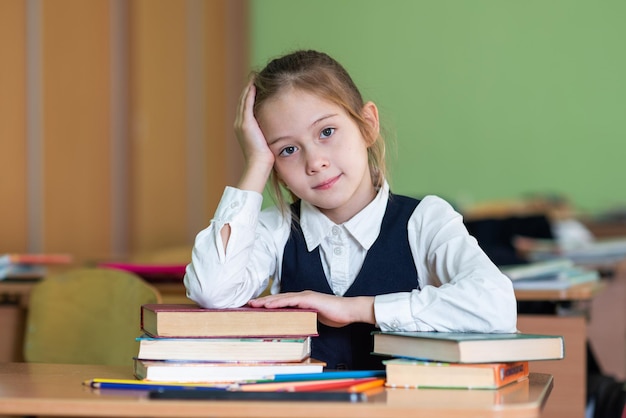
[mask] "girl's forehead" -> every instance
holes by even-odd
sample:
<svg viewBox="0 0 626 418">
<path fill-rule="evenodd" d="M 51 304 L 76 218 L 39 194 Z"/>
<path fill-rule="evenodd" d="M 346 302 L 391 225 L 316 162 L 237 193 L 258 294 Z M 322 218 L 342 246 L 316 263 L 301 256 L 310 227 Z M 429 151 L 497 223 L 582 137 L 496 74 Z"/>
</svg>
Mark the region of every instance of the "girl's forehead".
<svg viewBox="0 0 626 418">
<path fill-rule="evenodd" d="M 308 98 L 314 99 L 312 100 L 326 101 L 331 104 L 333 103 L 321 94 L 314 91 L 309 90 L 293 86 L 286 86 L 277 91 L 275 95 L 268 100 L 276 99 L 295 98 L 297 99 Z"/>
<path fill-rule="evenodd" d="M 317 110 L 326 108 L 341 112 L 343 109 L 330 99 L 320 94 L 304 89 L 293 87 L 285 87 L 269 98 L 262 103 L 257 110 L 260 116 L 264 114 L 271 113 L 279 108 L 292 111 L 303 111 L 317 109 Z"/>
</svg>

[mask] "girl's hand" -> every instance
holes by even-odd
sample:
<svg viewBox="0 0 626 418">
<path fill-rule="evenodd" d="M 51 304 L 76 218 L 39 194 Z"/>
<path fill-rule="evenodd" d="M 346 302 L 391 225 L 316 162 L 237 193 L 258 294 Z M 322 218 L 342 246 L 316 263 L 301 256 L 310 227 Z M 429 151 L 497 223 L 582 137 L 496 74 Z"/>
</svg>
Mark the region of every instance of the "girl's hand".
<svg viewBox="0 0 626 418">
<path fill-rule="evenodd" d="M 326 325 L 336 327 L 341 327 L 354 322 L 361 322 L 375 324 L 374 307 L 373 309 L 374 297 L 341 297 L 307 290 L 307 291 L 276 294 L 255 299 L 249 301 L 248 305 L 254 307 L 276 308 L 289 307 L 296 307 L 308 309 L 315 309 L 318 313 L 318 318 L 320 322 Z"/>
<path fill-rule="evenodd" d="M 243 91 L 240 100 L 234 125 L 235 134 L 243 152 L 245 166 L 243 174 L 238 187 L 245 190 L 253 190 L 262 193 L 274 163 L 275 158 L 268 145 L 265 137 L 254 115 L 253 110 L 256 90 L 254 84 L 254 79 L 251 79 Z"/>
</svg>

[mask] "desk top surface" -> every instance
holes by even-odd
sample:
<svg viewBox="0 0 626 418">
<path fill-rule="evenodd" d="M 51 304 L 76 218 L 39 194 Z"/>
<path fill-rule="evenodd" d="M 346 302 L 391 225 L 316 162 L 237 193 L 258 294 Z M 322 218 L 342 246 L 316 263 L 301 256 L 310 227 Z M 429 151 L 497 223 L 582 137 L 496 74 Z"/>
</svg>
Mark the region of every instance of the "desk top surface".
<svg viewBox="0 0 626 418">
<path fill-rule="evenodd" d="M 532 373 L 529 379 L 495 390 L 392 389 L 382 389 L 370 394 L 366 402 L 353 403 L 343 402 L 222 401 L 209 401 L 149 400 L 146 391 L 114 390 L 98 390 L 82 385 L 83 381 L 94 378 L 131 378 L 131 373 L 126 367 L 14 363 L 2 363 L 0 367 L 0 415 L 43 416 L 61 415 L 66 416 L 149 417 L 204 417 L 208 415 L 223 417 L 342 417 L 388 417 L 399 418 L 405 416 L 435 417 L 439 418 L 469 416 L 484 417 L 539 417 L 543 406 L 552 388 L 552 375 Z"/>
</svg>

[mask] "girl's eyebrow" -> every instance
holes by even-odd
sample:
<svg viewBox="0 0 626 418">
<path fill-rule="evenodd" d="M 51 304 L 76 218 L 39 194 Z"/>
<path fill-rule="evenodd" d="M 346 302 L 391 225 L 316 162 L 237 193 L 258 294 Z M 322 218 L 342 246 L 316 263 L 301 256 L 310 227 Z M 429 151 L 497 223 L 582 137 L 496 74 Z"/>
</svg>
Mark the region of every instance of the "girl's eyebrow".
<svg viewBox="0 0 626 418">
<path fill-rule="evenodd" d="M 327 114 L 322 116 L 316 120 L 311 124 L 311 127 L 313 127 L 319 123 L 322 122 L 327 119 L 333 117 L 337 115 L 337 113 L 332 113 L 334 114 Z"/>
<path fill-rule="evenodd" d="M 338 115 L 337 113 L 330 113 L 332 114 L 327 114 L 323 115 L 310 124 L 310 128 L 314 127 L 318 124 L 328 119 Z M 290 137 L 290 135 L 284 135 L 286 136 L 282 136 L 269 140 L 268 141 L 268 145 L 271 145 L 270 146 L 279 141 Z"/>
</svg>

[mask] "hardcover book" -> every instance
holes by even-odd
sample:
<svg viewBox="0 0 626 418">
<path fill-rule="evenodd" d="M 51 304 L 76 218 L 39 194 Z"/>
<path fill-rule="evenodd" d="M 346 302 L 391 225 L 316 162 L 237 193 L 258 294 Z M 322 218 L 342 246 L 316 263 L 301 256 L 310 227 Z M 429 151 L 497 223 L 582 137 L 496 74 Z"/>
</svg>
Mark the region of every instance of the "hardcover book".
<svg viewBox="0 0 626 418">
<path fill-rule="evenodd" d="M 144 332 L 154 337 L 269 337 L 312 336 L 317 335 L 317 312 L 313 310 L 293 308 L 272 309 L 247 307 L 223 309 L 206 309 L 194 304 L 148 304 L 141 307 L 141 327 Z"/>
<path fill-rule="evenodd" d="M 300 362 L 270 363 L 233 363 L 169 361 L 158 361 L 135 359 L 134 364 L 134 374 L 139 380 L 177 382 L 189 382 L 226 383 L 272 379 L 277 375 L 321 373 L 326 363 L 310 358 Z"/>
<path fill-rule="evenodd" d="M 518 333 L 469 333 L 447 332 L 387 332 L 375 331 L 373 353 L 387 356 L 412 358 L 432 361 L 456 363 L 484 363 L 547 360 L 555 360 L 564 358 L 564 344 L 562 336 Z"/>
<path fill-rule="evenodd" d="M 459 363 L 448 363 L 414 360 L 397 358 L 384 362 L 386 370 L 387 386 L 394 387 L 417 388 L 429 387 L 436 388 L 477 389 L 496 389 L 511 383 L 527 378 L 529 374 L 529 367 L 528 362 L 488 363 L 465 364 Z"/>
<path fill-rule="evenodd" d="M 138 359 L 147 360 L 177 360 L 227 362 L 299 362 L 309 357 L 311 350 L 311 337 L 295 338 L 156 338 L 144 335 L 137 338 L 139 345 Z"/>
</svg>

